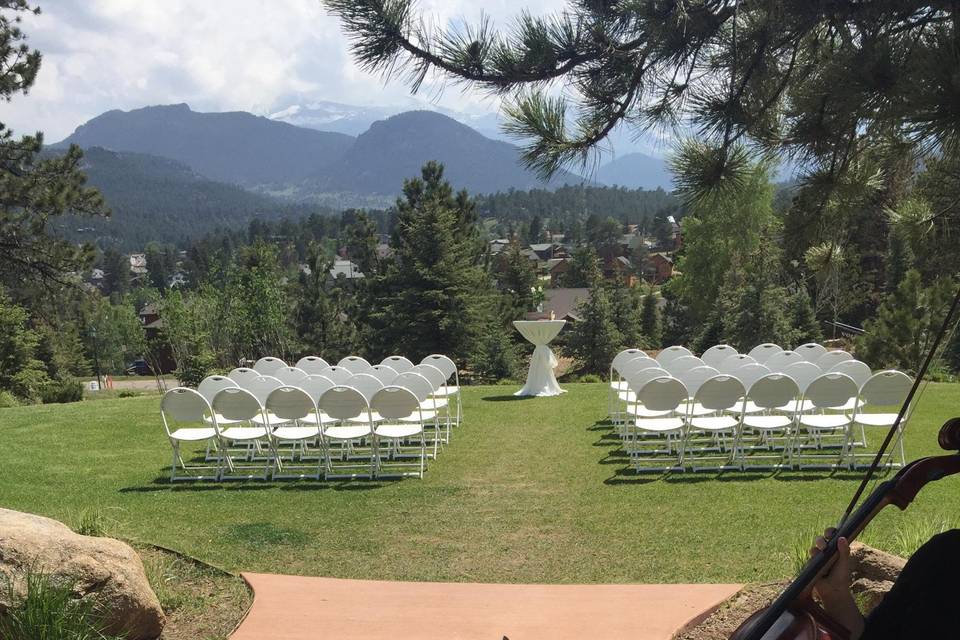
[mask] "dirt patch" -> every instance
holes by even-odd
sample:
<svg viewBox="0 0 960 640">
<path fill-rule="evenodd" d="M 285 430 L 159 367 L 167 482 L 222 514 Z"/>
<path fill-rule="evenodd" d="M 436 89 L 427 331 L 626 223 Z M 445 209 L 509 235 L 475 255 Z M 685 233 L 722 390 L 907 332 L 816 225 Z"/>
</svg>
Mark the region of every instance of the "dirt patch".
<svg viewBox="0 0 960 640">
<path fill-rule="evenodd" d="M 146 545 L 137 545 L 137 549 L 144 563 L 148 578 L 167 616 L 167 623 L 160 640 L 226 640 L 246 614 L 252 602 L 252 594 L 243 579 L 170 552 Z"/>
<path fill-rule="evenodd" d="M 755 611 L 768 605 L 784 588 L 787 582 L 778 582 L 758 585 L 751 585 L 746 587 L 720 606 L 717 610 L 696 626 L 683 632 L 674 638 L 674 640 L 728 640 L 730 636 L 748 616 Z"/>
</svg>

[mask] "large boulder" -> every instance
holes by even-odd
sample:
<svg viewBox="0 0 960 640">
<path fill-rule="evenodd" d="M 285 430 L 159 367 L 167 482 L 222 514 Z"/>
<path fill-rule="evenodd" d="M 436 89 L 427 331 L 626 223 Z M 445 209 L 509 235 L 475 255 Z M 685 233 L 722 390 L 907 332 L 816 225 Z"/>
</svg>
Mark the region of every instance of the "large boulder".
<svg viewBox="0 0 960 640">
<path fill-rule="evenodd" d="M 25 591 L 25 578 L 28 572 L 41 572 L 54 580 L 73 585 L 78 597 L 92 598 L 105 616 L 106 631 L 115 634 L 125 634 L 129 640 L 153 640 L 161 634 L 166 620 L 159 601 L 149 585 L 141 559 L 129 545 L 116 539 L 79 535 L 60 522 L 47 518 L 0 508 L 0 583 L 12 585 L 15 597 L 22 597 Z M 0 588 L 0 614 L 9 606 L 9 588 Z"/>
<path fill-rule="evenodd" d="M 851 567 L 852 581 L 851 590 L 857 597 L 866 614 L 879 604 L 890 589 L 904 567 L 906 560 L 895 555 L 884 552 L 859 542 L 852 542 L 851 547 Z"/>
</svg>

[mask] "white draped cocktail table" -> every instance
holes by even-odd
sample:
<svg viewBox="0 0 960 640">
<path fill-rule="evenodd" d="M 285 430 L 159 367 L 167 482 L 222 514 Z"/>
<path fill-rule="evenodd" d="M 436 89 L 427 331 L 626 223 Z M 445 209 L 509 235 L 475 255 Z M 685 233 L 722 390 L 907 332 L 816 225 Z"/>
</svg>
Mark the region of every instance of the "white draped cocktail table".
<svg viewBox="0 0 960 640">
<path fill-rule="evenodd" d="M 514 321 L 514 325 L 521 335 L 536 346 L 532 356 L 525 386 L 513 395 L 520 396 L 554 396 L 565 392 L 559 386 L 553 371 L 557 364 L 557 360 L 547 344 L 559 334 L 565 324 L 565 320 L 544 320 L 542 321 Z"/>
</svg>

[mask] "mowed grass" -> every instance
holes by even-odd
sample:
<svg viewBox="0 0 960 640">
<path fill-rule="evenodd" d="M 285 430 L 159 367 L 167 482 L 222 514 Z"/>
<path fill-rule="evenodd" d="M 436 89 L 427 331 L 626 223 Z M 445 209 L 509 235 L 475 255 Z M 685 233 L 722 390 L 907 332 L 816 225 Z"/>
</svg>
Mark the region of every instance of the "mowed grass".
<svg viewBox="0 0 960 640">
<path fill-rule="evenodd" d="M 566 384 L 569 393 L 557 398 L 513 399 L 511 387 L 475 387 L 464 390 L 465 424 L 455 430 L 452 442 L 431 465 L 425 478 L 390 482 L 167 483 L 170 450 L 159 419 L 157 396 L 0 410 L 0 506 L 48 515 L 76 526 L 92 509 L 104 515 L 110 534 L 173 548 L 231 570 L 381 579 L 542 583 L 757 582 L 791 575 L 797 546 L 838 517 L 856 486 L 856 475 L 812 472 L 699 474 L 638 477 L 629 471 L 610 426 L 604 423 L 606 388 L 603 384 Z M 872 524 L 865 537 L 877 546 L 893 548 L 917 522 L 950 523 L 960 511 L 960 478 L 949 478 L 928 486 L 905 514 L 891 509 Z M 929 386 L 907 432 L 908 458 L 937 453 L 936 430 L 960 405 L 960 385 L 938 384 Z"/>
</svg>

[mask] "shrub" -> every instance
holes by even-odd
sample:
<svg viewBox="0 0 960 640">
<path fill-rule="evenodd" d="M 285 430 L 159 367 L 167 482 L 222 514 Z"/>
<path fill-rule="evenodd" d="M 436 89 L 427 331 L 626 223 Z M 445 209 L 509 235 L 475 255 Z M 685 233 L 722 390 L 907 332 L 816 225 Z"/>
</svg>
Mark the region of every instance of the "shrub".
<svg viewBox="0 0 960 640">
<path fill-rule="evenodd" d="M 79 526 L 77 527 L 76 532 L 81 535 L 96 537 L 104 537 L 106 534 L 106 529 L 105 520 L 102 513 L 98 508 L 93 510 L 86 510 L 81 513 Z"/>
<path fill-rule="evenodd" d="M 140 395 L 140 394 L 133 390 L 127 389 L 123 389 L 118 392 L 117 397 L 120 398 L 125 398 L 136 397 Z"/>
<path fill-rule="evenodd" d="M 44 574 L 31 572 L 26 575 L 26 595 L 21 599 L 16 598 L 11 587 L 10 592 L 11 606 L 0 619 L 0 638 L 7 640 L 120 640 L 113 636 L 109 636 L 103 632 L 102 618 L 95 610 L 93 602 L 87 599 L 75 599 L 71 585 L 57 584 Z"/>
<path fill-rule="evenodd" d="M 0 408 L 16 407 L 20 405 L 20 403 L 15 396 L 8 391 L 4 390 L 0 390 Z"/>
<path fill-rule="evenodd" d="M 81 401 L 83 398 L 83 385 L 79 380 L 72 378 L 52 381 L 43 386 L 40 394 L 41 400 L 44 404 L 57 403 L 68 403 Z"/>
<path fill-rule="evenodd" d="M 211 353 L 204 352 L 202 353 L 189 355 L 183 358 L 174 374 L 181 386 L 196 388 L 208 374 L 209 375 L 214 365 L 214 359 Z"/>
</svg>

